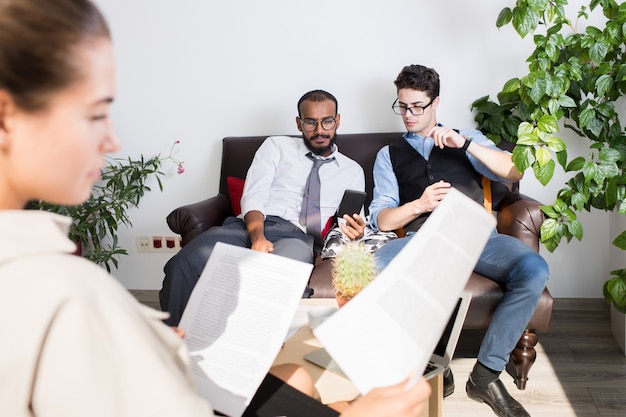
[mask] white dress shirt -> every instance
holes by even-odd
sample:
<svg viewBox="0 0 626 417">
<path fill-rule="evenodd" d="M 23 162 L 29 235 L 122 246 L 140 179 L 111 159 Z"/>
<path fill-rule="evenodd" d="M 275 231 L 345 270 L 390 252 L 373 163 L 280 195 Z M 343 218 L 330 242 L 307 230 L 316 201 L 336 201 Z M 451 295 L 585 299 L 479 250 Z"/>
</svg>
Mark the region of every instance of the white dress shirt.
<svg viewBox="0 0 626 417">
<path fill-rule="evenodd" d="M 278 216 L 293 223 L 305 231 L 305 227 L 299 224 L 299 219 L 305 186 L 313 163 L 306 155 L 309 151 L 302 138 L 283 136 L 273 136 L 267 138 L 257 151 L 247 174 L 241 202 L 242 216 L 252 210 L 258 210 L 264 214 Z M 335 150 L 328 158 L 336 158 L 333 162 L 323 164 L 319 171 L 321 187 L 320 192 L 320 203 L 321 225 L 323 229 L 329 217 L 334 215 L 346 189 L 363 191 L 365 186 L 364 173 L 362 167 L 356 162 L 340 153 L 335 145 Z"/>
</svg>

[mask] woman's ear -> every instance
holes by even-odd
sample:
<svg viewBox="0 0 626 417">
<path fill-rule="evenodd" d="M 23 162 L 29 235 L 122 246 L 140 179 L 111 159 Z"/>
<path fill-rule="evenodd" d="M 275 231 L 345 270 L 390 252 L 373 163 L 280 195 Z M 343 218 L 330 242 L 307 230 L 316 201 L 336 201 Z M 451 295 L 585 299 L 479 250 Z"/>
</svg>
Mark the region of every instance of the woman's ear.
<svg viewBox="0 0 626 417">
<path fill-rule="evenodd" d="M 6 90 L 0 89 L 0 145 L 6 145 L 10 124 L 10 117 L 13 112 L 14 106 L 14 102 L 12 97 Z"/>
</svg>

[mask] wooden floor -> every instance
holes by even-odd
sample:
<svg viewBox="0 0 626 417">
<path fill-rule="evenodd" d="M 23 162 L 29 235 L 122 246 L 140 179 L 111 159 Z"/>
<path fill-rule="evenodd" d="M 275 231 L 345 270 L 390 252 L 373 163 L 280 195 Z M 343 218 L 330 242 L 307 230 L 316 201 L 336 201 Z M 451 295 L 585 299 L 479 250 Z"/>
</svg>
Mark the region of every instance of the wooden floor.
<svg viewBox="0 0 626 417">
<path fill-rule="evenodd" d="M 539 332 L 539 343 L 537 347 L 537 359 L 530 373 L 527 388 L 523 391 L 517 390 L 511 378 L 503 373 L 502 379 L 510 393 L 521 402 L 533 417 L 581 417 L 604 416 L 626 416 L 626 356 L 622 353 L 611 334 L 608 307 L 601 299 L 556 299 L 550 332 Z M 444 400 L 444 417 L 494 416 L 489 407 L 470 400 L 465 393 L 465 382 L 474 362 L 481 334 L 466 331 L 461 337 L 452 366 L 456 382 L 456 392 Z M 139 301 L 159 309 L 157 291 L 131 290 Z"/>
</svg>

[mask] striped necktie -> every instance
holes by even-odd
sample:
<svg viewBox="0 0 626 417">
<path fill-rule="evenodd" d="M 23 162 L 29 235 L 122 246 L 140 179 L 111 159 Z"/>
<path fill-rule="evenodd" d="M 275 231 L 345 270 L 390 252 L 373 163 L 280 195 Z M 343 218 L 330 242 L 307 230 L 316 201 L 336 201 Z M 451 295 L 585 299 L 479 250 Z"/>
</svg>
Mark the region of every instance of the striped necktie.
<svg viewBox="0 0 626 417">
<path fill-rule="evenodd" d="M 301 225 L 305 225 L 307 233 L 315 238 L 315 253 L 318 253 L 321 248 L 321 229 L 320 206 L 320 184 L 319 169 L 324 164 L 335 160 L 335 158 L 324 159 L 315 157 L 309 152 L 306 156 L 313 161 L 313 165 L 306 183 L 301 211 L 299 220 Z"/>
</svg>

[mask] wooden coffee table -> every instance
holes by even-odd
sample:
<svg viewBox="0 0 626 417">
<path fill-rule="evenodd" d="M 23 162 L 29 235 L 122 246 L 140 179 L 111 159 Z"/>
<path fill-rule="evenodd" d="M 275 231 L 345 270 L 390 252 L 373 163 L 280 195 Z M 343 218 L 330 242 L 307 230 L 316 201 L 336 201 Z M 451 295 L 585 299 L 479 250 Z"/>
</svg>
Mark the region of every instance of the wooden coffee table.
<svg viewBox="0 0 626 417">
<path fill-rule="evenodd" d="M 341 401 L 352 401 L 360 394 L 353 384 L 346 378 L 306 361 L 302 356 L 321 347 L 321 343 L 316 339 L 308 325 L 304 325 L 290 338 L 285 343 L 273 365 L 288 363 L 293 363 L 301 365 L 311 374 L 322 403 L 326 404 Z M 428 401 L 428 405 L 420 417 L 442 417 L 443 391 L 443 375 L 440 374 L 428 381 L 432 391 Z M 303 299 L 300 305 L 309 306 L 337 306 L 335 299 Z"/>
</svg>

